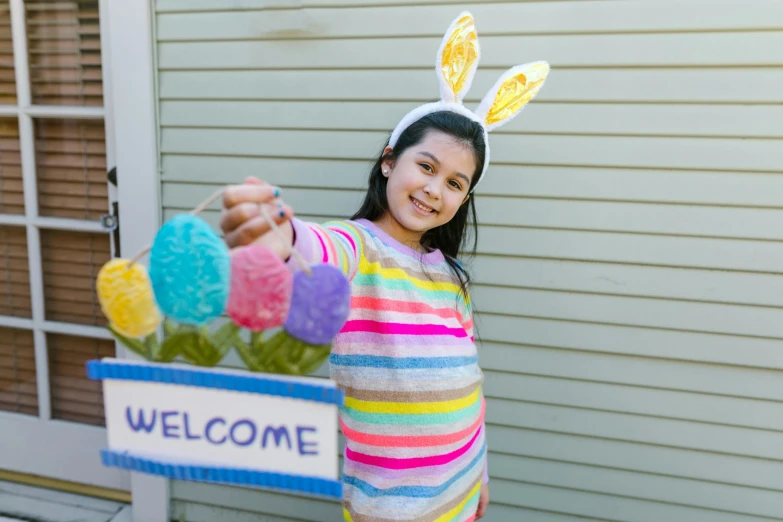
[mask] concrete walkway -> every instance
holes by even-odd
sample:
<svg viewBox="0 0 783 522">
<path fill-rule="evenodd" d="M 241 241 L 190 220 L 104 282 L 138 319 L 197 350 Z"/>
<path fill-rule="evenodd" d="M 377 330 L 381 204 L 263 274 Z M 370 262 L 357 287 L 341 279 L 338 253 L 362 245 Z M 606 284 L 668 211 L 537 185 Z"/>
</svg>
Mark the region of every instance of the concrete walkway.
<svg viewBox="0 0 783 522">
<path fill-rule="evenodd" d="M 122 519 L 129 519 L 130 506 L 123 503 L 99 499 L 7 482 L 0 481 L 0 522 L 118 522 Z"/>
</svg>

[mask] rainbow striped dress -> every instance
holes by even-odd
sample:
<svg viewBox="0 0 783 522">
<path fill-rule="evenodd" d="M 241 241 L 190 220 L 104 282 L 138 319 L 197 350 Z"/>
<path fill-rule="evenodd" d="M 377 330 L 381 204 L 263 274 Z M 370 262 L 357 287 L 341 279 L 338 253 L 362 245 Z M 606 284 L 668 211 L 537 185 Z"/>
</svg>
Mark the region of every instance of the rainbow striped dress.
<svg viewBox="0 0 783 522">
<path fill-rule="evenodd" d="M 330 358 L 331 377 L 346 393 L 346 402 L 340 413 L 340 424 L 346 443 L 343 476 L 343 508 L 345 520 L 355 522 L 417 521 L 422 522 L 471 522 L 475 518 L 481 486 L 487 482 L 483 379 L 473 338 L 473 323 L 469 299 L 463 298 L 441 251 L 421 254 L 391 238 L 367 220 L 333 222 L 322 226 L 294 219 L 295 249 L 311 262 L 329 263 L 342 268 L 352 282 L 352 307 L 347 323 L 335 340 Z"/>
</svg>

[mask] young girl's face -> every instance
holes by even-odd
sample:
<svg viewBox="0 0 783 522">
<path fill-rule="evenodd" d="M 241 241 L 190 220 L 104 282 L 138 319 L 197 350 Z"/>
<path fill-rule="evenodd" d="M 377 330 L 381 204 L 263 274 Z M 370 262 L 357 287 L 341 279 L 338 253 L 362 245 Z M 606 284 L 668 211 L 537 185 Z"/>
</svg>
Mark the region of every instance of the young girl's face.
<svg viewBox="0 0 783 522">
<path fill-rule="evenodd" d="M 404 231 L 419 237 L 429 230 L 449 222 L 454 216 L 461 205 L 467 201 L 472 178 L 477 168 L 475 155 L 470 145 L 438 131 L 429 131 L 422 142 L 407 149 L 400 157 L 393 161 L 385 161 L 382 165 L 382 172 L 388 179 L 386 191 L 390 215 Z"/>
</svg>

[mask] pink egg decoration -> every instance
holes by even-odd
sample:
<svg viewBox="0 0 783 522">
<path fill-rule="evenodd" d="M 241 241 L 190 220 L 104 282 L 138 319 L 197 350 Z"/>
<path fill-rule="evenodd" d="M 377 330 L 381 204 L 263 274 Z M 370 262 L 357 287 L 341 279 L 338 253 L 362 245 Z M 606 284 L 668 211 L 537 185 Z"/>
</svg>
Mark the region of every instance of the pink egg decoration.
<svg viewBox="0 0 783 522">
<path fill-rule="evenodd" d="M 232 254 L 230 291 L 226 311 L 236 325 L 256 332 L 278 327 L 284 324 L 290 307 L 293 285 L 293 276 L 280 258 L 272 251 L 263 245 L 253 244 L 238 249 Z"/>
</svg>

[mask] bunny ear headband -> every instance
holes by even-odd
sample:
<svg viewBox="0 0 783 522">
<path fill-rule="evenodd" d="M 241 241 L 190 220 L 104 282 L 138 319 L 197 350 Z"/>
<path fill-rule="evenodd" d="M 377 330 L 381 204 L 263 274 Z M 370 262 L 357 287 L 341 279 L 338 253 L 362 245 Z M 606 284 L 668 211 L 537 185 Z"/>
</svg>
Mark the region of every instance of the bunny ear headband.
<svg viewBox="0 0 783 522">
<path fill-rule="evenodd" d="M 486 95 L 475 112 L 468 109 L 462 104 L 462 100 L 469 90 L 477 68 L 480 54 L 478 39 L 473 17 L 469 12 L 462 12 L 452 23 L 445 35 L 437 55 L 436 72 L 440 89 L 440 101 L 426 104 L 414 109 L 401 120 L 391 135 L 389 146 L 394 147 L 403 131 L 416 121 L 429 114 L 440 111 L 450 111 L 464 116 L 480 124 L 483 130 L 486 147 L 486 154 L 480 182 L 485 176 L 489 165 L 490 155 L 488 133 L 513 119 L 529 101 L 533 99 L 542 87 L 550 69 L 547 62 L 539 61 L 515 66 L 504 73 Z"/>
</svg>

